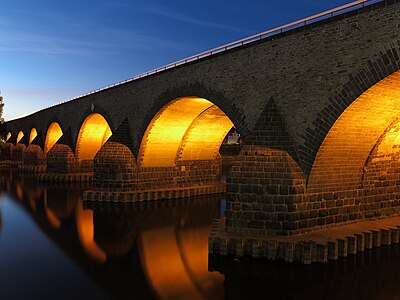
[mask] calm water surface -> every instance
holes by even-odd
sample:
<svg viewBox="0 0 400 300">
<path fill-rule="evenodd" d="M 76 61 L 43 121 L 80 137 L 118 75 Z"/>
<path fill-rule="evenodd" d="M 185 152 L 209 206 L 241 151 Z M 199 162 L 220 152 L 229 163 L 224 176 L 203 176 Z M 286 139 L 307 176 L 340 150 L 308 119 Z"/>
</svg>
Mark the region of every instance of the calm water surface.
<svg viewBox="0 0 400 300">
<path fill-rule="evenodd" d="M 172 201 L 163 201 L 124 205 L 89 204 L 82 201 L 82 192 L 89 187 L 43 186 L 31 178 L 4 173 L 0 179 L 3 192 L 0 197 L 0 299 L 400 299 L 400 247 L 385 247 L 327 264 L 306 266 L 259 260 L 207 257 L 207 240 L 213 219 L 218 218 L 225 207 L 222 195 L 217 195 Z"/>
</svg>

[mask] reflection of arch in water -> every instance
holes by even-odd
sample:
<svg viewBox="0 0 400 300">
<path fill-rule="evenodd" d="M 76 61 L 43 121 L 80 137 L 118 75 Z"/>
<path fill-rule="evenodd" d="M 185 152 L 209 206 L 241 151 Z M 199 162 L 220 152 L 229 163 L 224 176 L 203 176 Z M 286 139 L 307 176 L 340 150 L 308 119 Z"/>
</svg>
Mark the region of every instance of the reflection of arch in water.
<svg viewBox="0 0 400 300">
<path fill-rule="evenodd" d="M 24 194 L 30 199 L 37 201 L 38 200 L 42 197 L 44 188 L 39 186 L 38 187 L 36 178 L 30 177 L 23 177 L 22 181 L 23 185 Z"/>
<path fill-rule="evenodd" d="M 149 283 L 157 294 L 162 299 L 208 299 L 215 296 L 217 292 L 222 294 L 221 288 L 224 277 L 216 273 L 208 273 L 208 254 L 207 241 L 210 228 L 209 226 L 191 229 L 188 231 L 179 232 L 173 226 L 160 229 L 152 230 L 145 230 L 141 232 L 139 240 L 139 252 L 143 269 Z"/>
<path fill-rule="evenodd" d="M 23 191 L 23 187 L 21 182 L 17 182 L 16 187 L 16 194 L 19 200 L 22 201 L 23 199 L 24 194 Z"/>
<path fill-rule="evenodd" d="M 52 209 L 48 207 L 48 198 L 47 189 L 44 194 L 44 200 L 45 214 L 52 228 L 57 229 L 59 229 L 61 226 L 61 221 L 57 216 Z"/>
<path fill-rule="evenodd" d="M 83 201 L 81 200 L 77 202 L 75 214 L 77 229 L 79 238 L 84 249 L 89 256 L 95 260 L 99 262 L 104 262 L 107 260 L 107 256 L 105 252 L 98 246 L 94 239 L 94 230 L 93 215 L 93 211 L 88 209 L 83 209 Z"/>
</svg>

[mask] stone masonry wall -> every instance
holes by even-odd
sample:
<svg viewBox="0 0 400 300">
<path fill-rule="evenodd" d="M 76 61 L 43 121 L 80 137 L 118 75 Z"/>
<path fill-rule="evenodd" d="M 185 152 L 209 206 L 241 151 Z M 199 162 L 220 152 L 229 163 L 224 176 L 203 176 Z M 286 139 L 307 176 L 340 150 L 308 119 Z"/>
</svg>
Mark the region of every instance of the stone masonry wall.
<svg viewBox="0 0 400 300">
<path fill-rule="evenodd" d="M 265 147 L 259 146 L 244 146 L 235 161 L 227 178 L 227 200 L 226 221 L 227 231 L 233 233 L 258 234 L 285 234 L 289 231 L 299 229 L 294 224 L 292 216 L 293 212 L 297 210 L 296 203 L 301 202 L 305 191 L 305 183 L 304 176 L 297 164 L 286 152 L 280 151 Z"/>
<path fill-rule="evenodd" d="M 23 156 L 23 165 L 32 166 L 41 166 L 46 165 L 46 159 L 44 154 L 42 150 L 39 145 L 30 144 L 26 149 Z"/>
<path fill-rule="evenodd" d="M 221 182 L 222 167 L 221 162 L 221 157 L 219 156 L 215 161 L 179 161 L 175 167 L 138 167 L 137 170 L 138 177 L 137 186 L 139 190 L 166 188 L 200 186 L 210 185 Z"/>
<path fill-rule="evenodd" d="M 97 154 L 94 160 L 93 190 L 102 191 L 109 191 L 122 192 L 131 190 L 137 185 L 137 180 L 136 163 L 131 151 L 128 147 L 120 143 L 109 140 L 103 146 Z"/>
<path fill-rule="evenodd" d="M 23 159 L 23 155 L 26 148 L 27 147 L 23 144 L 20 143 L 16 145 L 13 151 L 12 158 L 13 161 L 15 162 L 22 163 Z"/>
<path fill-rule="evenodd" d="M 14 145 L 11 143 L 7 143 L 5 144 L 4 144 L 1 150 L 1 156 L 2 160 L 11 160 L 12 158 L 12 154 L 14 149 Z"/>
<path fill-rule="evenodd" d="M 47 156 L 47 173 L 75 173 L 79 170 L 79 166 L 77 162 L 74 154 L 70 147 L 66 145 L 62 144 L 56 143 L 48 153 Z"/>
</svg>

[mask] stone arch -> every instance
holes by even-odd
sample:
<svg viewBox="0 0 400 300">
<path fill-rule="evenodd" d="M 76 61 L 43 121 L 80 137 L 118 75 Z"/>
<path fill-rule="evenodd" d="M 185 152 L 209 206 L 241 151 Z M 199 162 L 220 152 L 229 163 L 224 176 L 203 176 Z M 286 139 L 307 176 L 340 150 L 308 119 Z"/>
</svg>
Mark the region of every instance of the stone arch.
<svg viewBox="0 0 400 300">
<path fill-rule="evenodd" d="M 218 150 L 225 136 L 234 125 L 231 121 L 220 108 L 207 99 L 191 96 L 176 99 L 170 102 L 161 109 L 154 117 L 150 123 L 144 135 L 139 151 L 138 164 L 143 167 L 172 167 L 176 165 L 178 161 L 193 161 L 206 160 L 208 161 L 216 159 L 219 154 Z"/>
<path fill-rule="evenodd" d="M 370 59 L 366 61 L 365 65 L 353 73 L 349 75 L 348 80 L 345 84 L 334 91 L 329 99 L 329 104 L 322 109 L 305 131 L 304 136 L 300 137 L 305 141 L 298 147 L 299 158 L 305 174 L 309 177 L 312 169 L 314 167 L 317 154 L 324 140 L 335 123 L 344 111 L 357 99 L 366 91 L 373 86 L 390 75 L 400 70 L 400 41 L 394 41 L 383 46 L 381 51 L 377 53 Z"/>
<path fill-rule="evenodd" d="M 226 97 L 225 93 L 208 87 L 203 84 L 198 82 L 188 83 L 184 85 L 175 86 L 161 94 L 154 102 L 154 103 L 150 109 L 146 114 L 144 121 L 137 132 L 136 141 L 138 141 L 136 149 L 139 150 L 141 142 L 151 121 L 164 106 L 176 99 L 191 96 L 195 96 L 199 98 L 208 99 L 225 113 L 235 126 L 237 130 L 244 140 L 246 138 L 250 131 L 249 127 L 246 121 L 244 112 L 240 108 L 236 106 L 234 99 Z M 138 158 L 138 151 L 134 153 Z"/>
<path fill-rule="evenodd" d="M 21 141 L 24 136 L 24 134 L 22 130 L 21 129 L 18 133 L 16 141 L 16 145 L 17 144 Z"/>
<path fill-rule="evenodd" d="M 30 132 L 29 139 L 29 144 L 31 144 L 35 138 L 36 138 L 38 134 L 36 128 L 34 127 L 33 126 Z"/>
<path fill-rule="evenodd" d="M 320 147 L 315 159 L 314 164 L 309 177 L 307 189 L 308 192 L 332 192 L 344 190 L 355 190 L 360 188 L 362 182 L 364 166 L 373 149 L 387 128 L 397 119 L 400 114 L 400 71 L 397 71 L 383 79 L 368 89 L 353 101 L 342 113 L 330 129 Z"/>
<path fill-rule="evenodd" d="M 92 113 L 87 116 L 83 122 L 80 128 L 76 143 L 75 155 L 77 159 L 82 161 L 87 160 L 93 160 L 95 156 L 100 149 L 112 134 L 112 132 L 108 122 L 101 114 L 97 113 Z"/>
<path fill-rule="evenodd" d="M 72 142 L 72 146 L 70 146 L 74 149 L 76 148 L 79 137 L 80 131 L 82 127 L 82 126 L 90 114 L 98 114 L 102 116 L 107 122 L 107 123 L 113 133 L 116 129 L 118 124 L 115 122 L 117 118 L 111 114 L 108 110 L 104 109 L 101 105 L 91 103 L 94 105 L 89 104 L 87 109 L 83 110 L 82 111 L 77 118 L 80 121 L 76 123 L 76 127 L 75 124 L 71 126 Z M 65 129 L 62 125 L 63 132 L 65 132 Z"/>
<path fill-rule="evenodd" d="M 52 122 L 48 127 L 45 139 L 44 147 L 44 151 L 46 155 L 50 150 L 60 138 L 63 134 L 63 131 L 61 127 L 58 122 Z"/>
<path fill-rule="evenodd" d="M 15 145 L 9 142 L 8 142 L 4 144 L 1 150 L 1 156 L 3 160 L 10 160 L 12 159 L 12 155 Z"/>
</svg>

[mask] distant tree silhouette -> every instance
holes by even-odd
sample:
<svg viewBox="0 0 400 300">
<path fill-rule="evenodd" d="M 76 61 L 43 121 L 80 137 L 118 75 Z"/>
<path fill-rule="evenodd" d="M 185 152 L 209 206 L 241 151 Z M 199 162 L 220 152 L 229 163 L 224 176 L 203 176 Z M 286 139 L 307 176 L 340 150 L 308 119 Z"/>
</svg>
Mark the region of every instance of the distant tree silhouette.
<svg viewBox="0 0 400 300">
<path fill-rule="evenodd" d="M 4 122 L 4 118 L 2 117 L 3 113 L 3 109 L 4 105 L 3 98 L 1 95 L 1 91 L 0 94 L 0 121 L 2 125 Z"/>
<path fill-rule="evenodd" d="M 4 108 L 3 97 L 1 95 L 1 91 L 0 94 L 0 141 L 0 147 L 2 143 L 1 142 L 4 142 L 5 133 L 5 129 L 4 118 L 2 117 L 3 113 L 3 106 Z"/>
</svg>

